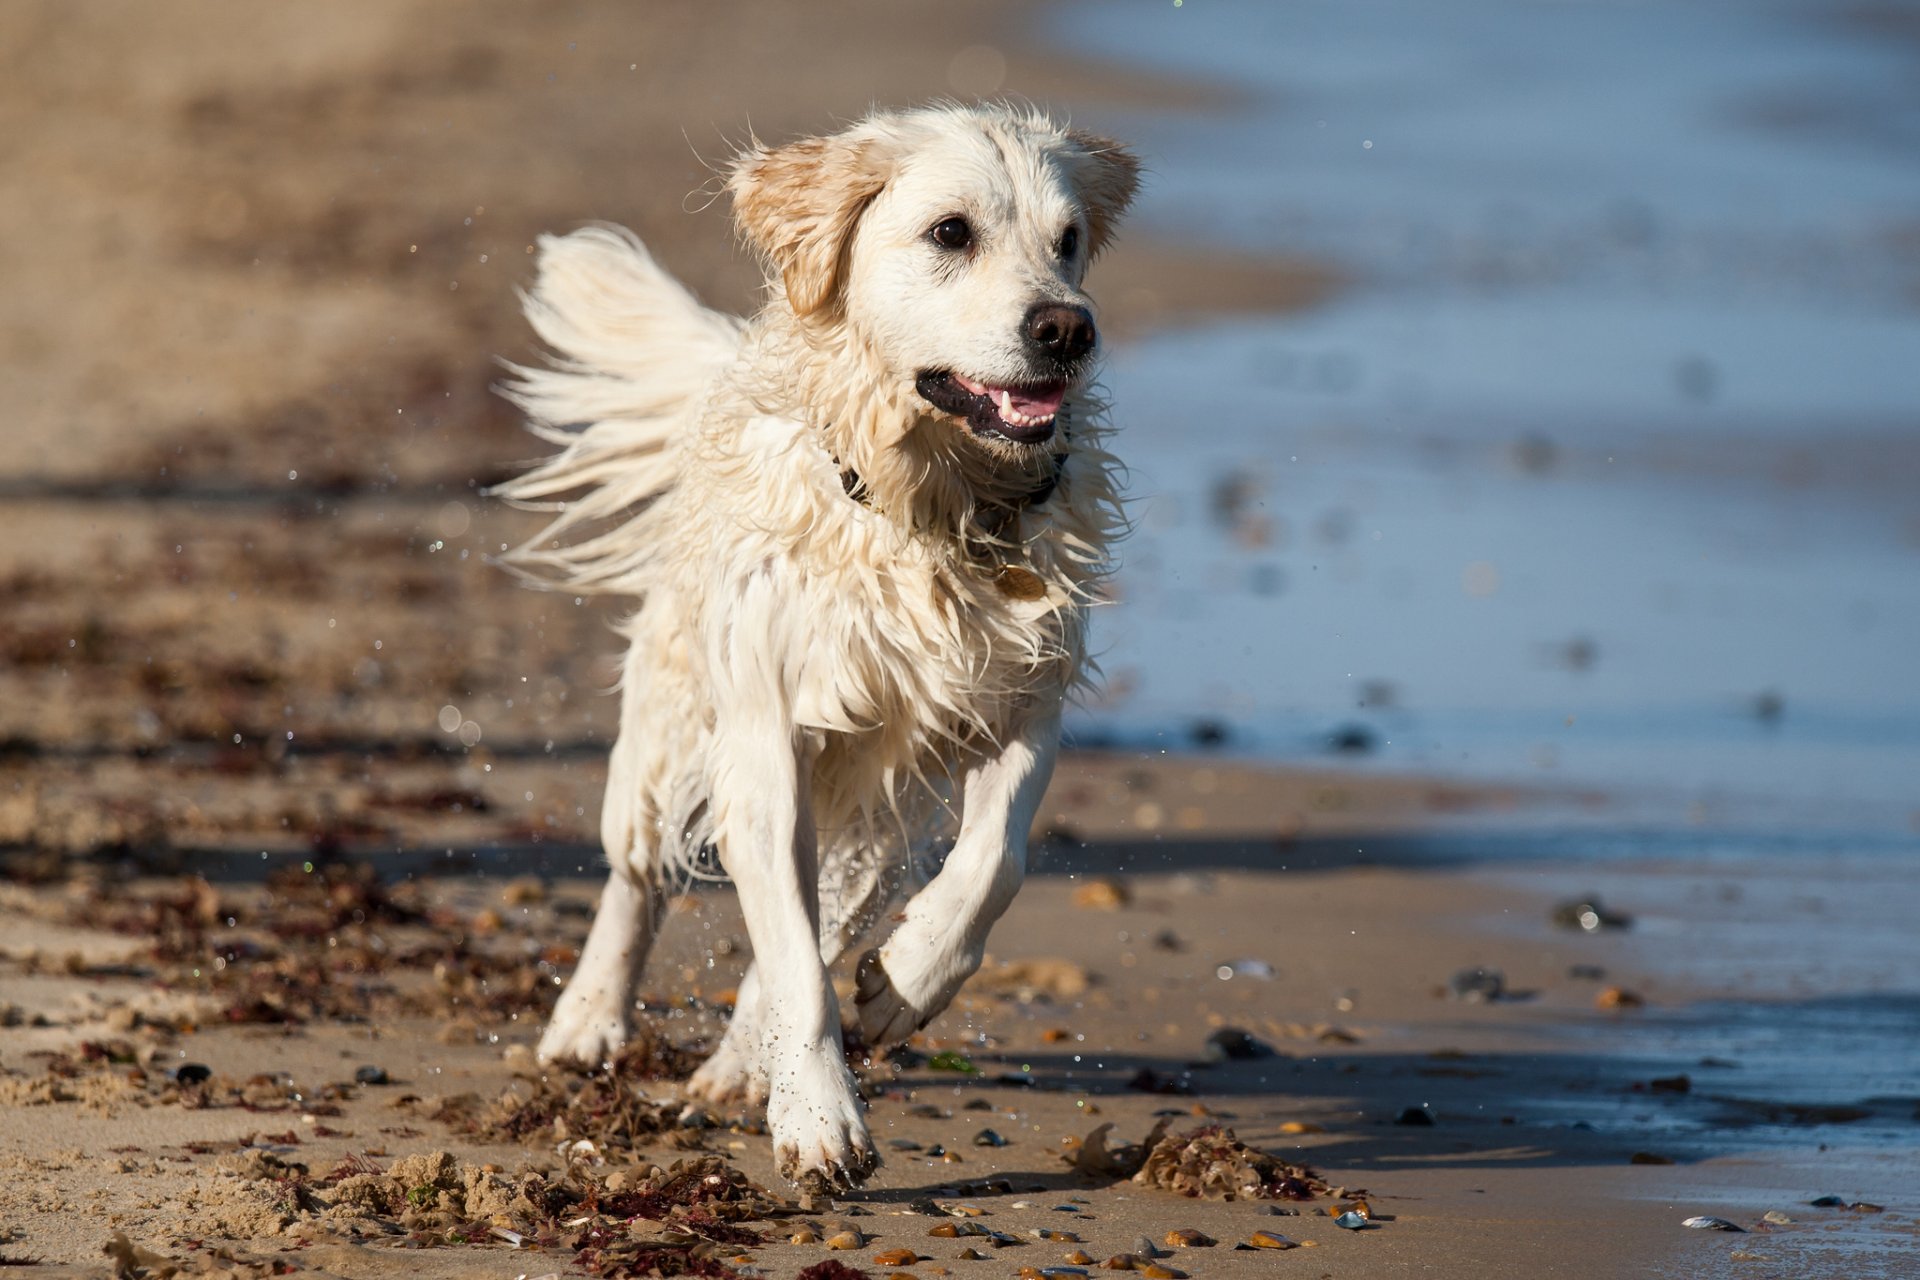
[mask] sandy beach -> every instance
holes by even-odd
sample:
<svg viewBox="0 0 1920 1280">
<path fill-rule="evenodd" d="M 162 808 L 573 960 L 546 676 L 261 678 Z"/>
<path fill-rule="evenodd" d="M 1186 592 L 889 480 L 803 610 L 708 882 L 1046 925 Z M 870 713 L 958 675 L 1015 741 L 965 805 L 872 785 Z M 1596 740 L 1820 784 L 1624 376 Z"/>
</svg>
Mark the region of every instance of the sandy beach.
<svg viewBox="0 0 1920 1280">
<path fill-rule="evenodd" d="M 877 103 L 1008 92 L 1074 115 L 1220 110 L 1230 89 L 1066 55 L 1032 35 L 1018 6 L 786 5 L 725 6 L 17 4 L 1 12 L 0 387 L 10 404 L 0 473 L 0 1251 L 20 1276 L 793 1276 L 832 1258 L 874 1276 L 1006 1275 L 1113 1260 L 1190 1276 L 1920 1276 L 1920 1089 L 1913 1077 L 1911 832 L 1781 836 L 1760 856 L 1716 818 L 1553 776 L 1502 784 L 1405 769 L 1280 766 L 1190 743 L 1184 753 L 1081 749 L 1064 760 L 1037 831 L 1036 871 L 958 1004 L 889 1062 L 856 1057 L 886 1163 L 870 1188 L 836 1202 L 804 1202 L 777 1181 L 757 1118 L 687 1109 L 674 1088 L 722 1026 L 747 950 L 730 890 L 701 886 L 678 905 L 648 974 L 648 1035 L 612 1078 L 539 1070 L 528 1052 L 584 937 L 600 878 L 593 835 L 613 717 L 611 605 L 525 590 L 485 560 L 533 526 L 478 492 L 538 449 L 490 389 L 495 359 L 530 355 L 515 296 L 536 234 L 602 218 L 630 224 L 707 300 L 747 308 L 756 280 L 709 193 L 731 141 L 813 130 Z M 1121 341 L 1329 304 L 1350 282 L 1333 261 L 1137 235 L 1096 269 L 1106 327 Z M 1189 1134 L 1225 1172 L 1200 1196 L 1167 1169 Z M 1831 1039 L 1833 1067 L 1809 1081 L 1797 1041 Z M 1703 1214 L 1743 1230 L 1687 1230 Z"/>
</svg>

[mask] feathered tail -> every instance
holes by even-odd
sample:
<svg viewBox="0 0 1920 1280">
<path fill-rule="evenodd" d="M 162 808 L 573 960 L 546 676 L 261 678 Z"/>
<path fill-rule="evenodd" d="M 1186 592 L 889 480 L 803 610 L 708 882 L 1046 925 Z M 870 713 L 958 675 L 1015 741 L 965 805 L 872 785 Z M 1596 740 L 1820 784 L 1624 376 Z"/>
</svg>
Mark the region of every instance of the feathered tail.
<svg viewBox="0 0 1920 1280">
<path fill-rule="evenodd" d="M 558 513 L 534 539 L 501 557 L 506 564 L 536 578 L 577 591 L 623 591 L 648 549 L 621 535 L 624 522 L 671 486 L 676 478 L 674 440 L 692 425 L 699 401 L 716 374 L 737 357 L 743 322 L 705 307 L 656 263 L 637 237 L 624 229 L 600 224 L 563 236 L 541 236 L 537 279 L 523 306 L 533 328 L 553 352 L 548 369 L 509 365 L 512 377 L 499 391 L 527 414 L 531 431 L 563 449 L 492 492 L 522 506 Z"/>
</svg>

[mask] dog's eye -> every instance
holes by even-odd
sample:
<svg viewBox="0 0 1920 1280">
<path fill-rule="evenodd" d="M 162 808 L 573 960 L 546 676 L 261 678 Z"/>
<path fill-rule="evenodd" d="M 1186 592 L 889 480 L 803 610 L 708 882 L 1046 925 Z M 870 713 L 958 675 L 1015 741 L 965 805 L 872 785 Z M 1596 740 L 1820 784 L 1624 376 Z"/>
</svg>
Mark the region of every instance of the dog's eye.
<svg viewBox="0 0 1920 1280">
<path fill-rule="evenodd" d="M 1059 250 L 1060 255 L 1063 259 L 1070 260 L 1075 256 L 1079 243 L 1079 231 L 1077 226 L 1070 226 L 1065 229 L 1060 239 Z"/>
<path fill-rule="evenodd" d="M 955 250 L 965 249 L 973 243 L 973 231 L 966 219 L 959 217 L 949 217 L 936 224 L 931 230 L 930 234 L 935 243 L 944 248 Z"/>
</svg>

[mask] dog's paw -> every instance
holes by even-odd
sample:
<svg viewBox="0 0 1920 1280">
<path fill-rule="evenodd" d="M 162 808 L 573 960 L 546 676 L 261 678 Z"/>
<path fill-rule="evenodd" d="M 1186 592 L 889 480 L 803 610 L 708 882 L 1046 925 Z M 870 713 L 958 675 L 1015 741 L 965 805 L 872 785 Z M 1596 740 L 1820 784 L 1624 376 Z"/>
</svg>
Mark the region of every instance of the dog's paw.
<svg viewBox="0 0 1920 1280">
<path fill-rule="evenodd" d="M 754 1053 L 742 1043 L 750 1037 L 738 1031 L 737 1022 L 727 1033 L 711 1055 L 689 1078 L 684 1087 L 689 1096 L 716 1107 L 758 1108 L 766 1103 L 768 1091 L 765 1075 L 758 1068 Z"/>
<path fill-rule="evenodd" d="M 584 998 L 570 998 L 568 993 L 563 995 L 537 1046 L 536 1057 L 542 1063 L 569 1061 L 592 1067 L 610 1061 L 631 1037 L 631 1026 L 627 1011 L 607 1001 Z"/>
<path fill-rule="evenodd" d="M 947 1008 L 956 992 L 978 966 L 978 956 L 948 955 L 931 948 L 907 948 L 896 950 L 889 945 L 886 955 L 879 948 L 863 954 L 856 971 L 856 1010 L 859 1027 L 868 1045 L 876 1052 L 902 1042 Z M 931 957 L 931 964 L 915 958 Z"/>
<path fill-rule="evenodd" d="M 842 1190 L 860 1185 L 878 1167 L 879 1159 L 868 1132 L 854 1083 L 835 1047 L 807 1054 L 796 1066 L 775 1079 L 768 1103 L 768 1122 L 780 1174 L 803 1191 L 818 1193 Z"/>
<path fill-rule="evenodd" d="M 928 1020 L 895 986 L 878 949 L 871 949 L 863 955 L 856 969 L 856 1015 L 861 1034 L 868 1046 L 876 1052 L 902 1042 Z"/>
</svg>

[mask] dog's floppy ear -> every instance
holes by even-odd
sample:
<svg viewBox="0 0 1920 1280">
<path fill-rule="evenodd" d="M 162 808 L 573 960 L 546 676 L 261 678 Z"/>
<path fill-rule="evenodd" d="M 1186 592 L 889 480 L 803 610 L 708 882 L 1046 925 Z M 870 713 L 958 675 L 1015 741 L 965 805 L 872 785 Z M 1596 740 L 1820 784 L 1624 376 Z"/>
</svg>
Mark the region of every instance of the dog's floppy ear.
<svg viewBox="0 0 1920 1280">
<path fill-rule="evenodd" d="M 740 232 L 780 275 L 792 310 L 805 317 L 837 299 L 845 274 L 852 233 L 861 213 L 885 185 L 889 173 L 877 139 L 851 131 L 837 135 L 804 139 L 772 150 L 756 147 L 739 156 L 727 180 Z"/>
<path fill-rule="evenodd" d="M 1138 188 L 1140 168 L 1139 160 L 1123 145 L 1111 139 L 1074 128 L 1066 134 L 1074 149 L 1072 164 L 1075 185 L 1087 211 L 1089 227 L 1089 256 L 1096 255 L 1108 244 L 1119 221 L 1133 200 Z"/>
</svg>

